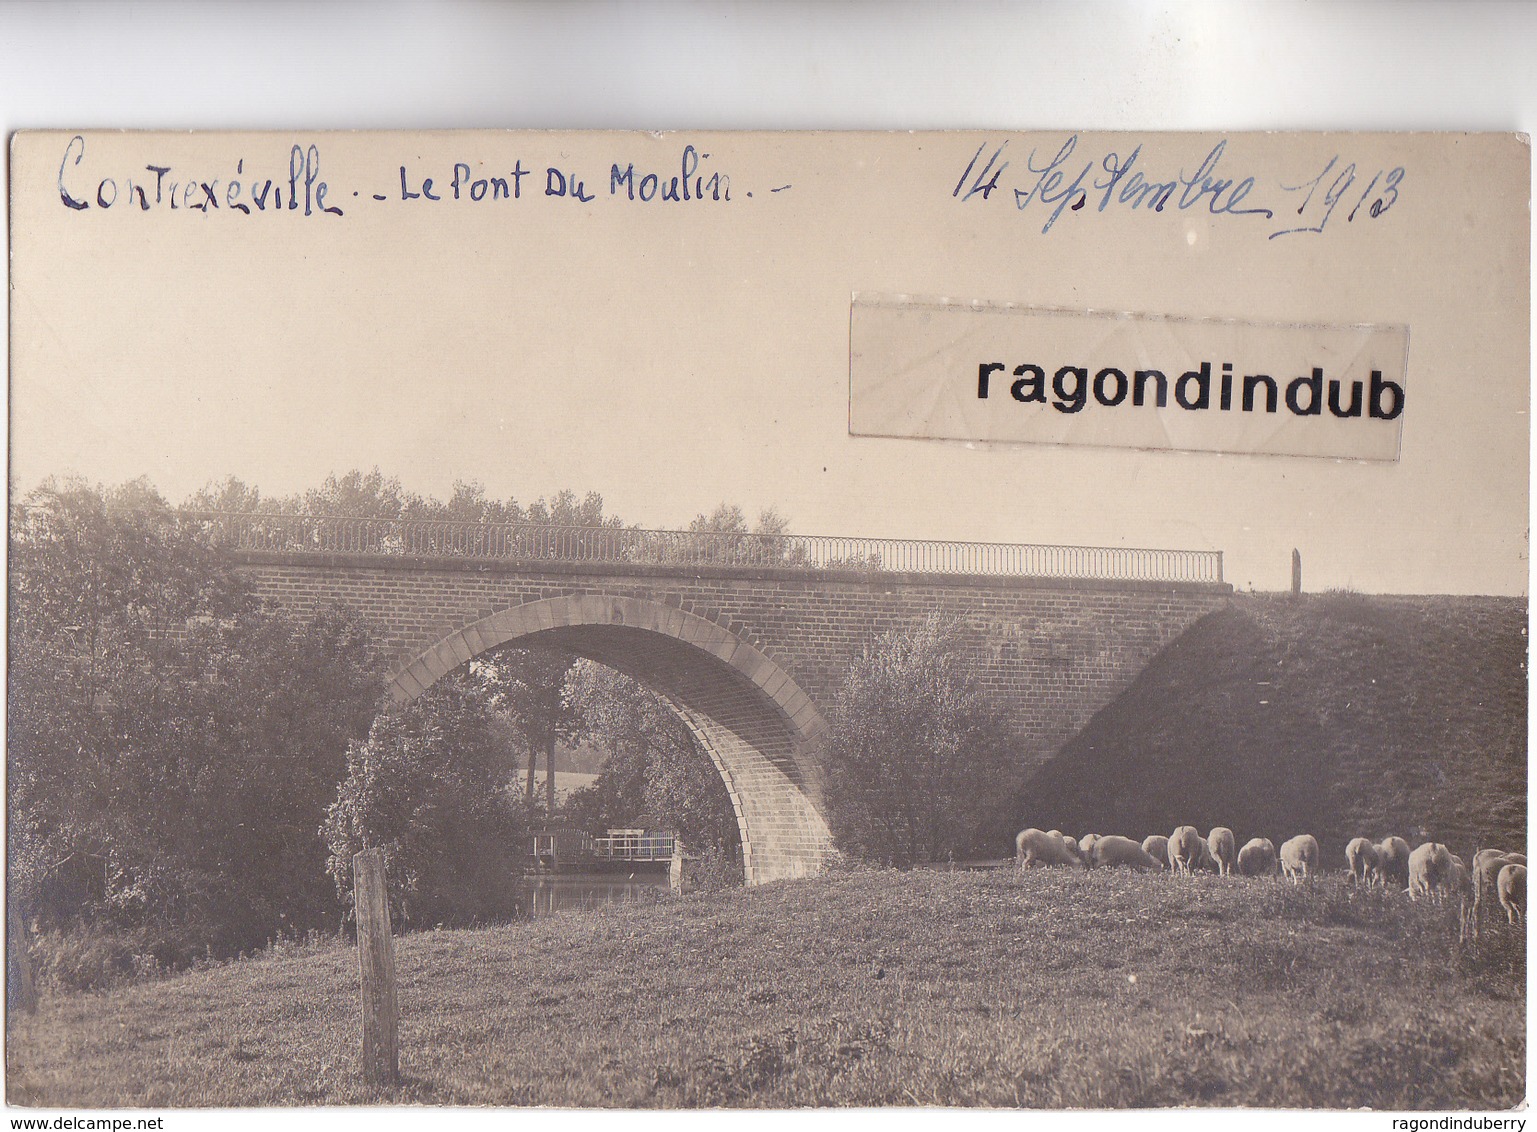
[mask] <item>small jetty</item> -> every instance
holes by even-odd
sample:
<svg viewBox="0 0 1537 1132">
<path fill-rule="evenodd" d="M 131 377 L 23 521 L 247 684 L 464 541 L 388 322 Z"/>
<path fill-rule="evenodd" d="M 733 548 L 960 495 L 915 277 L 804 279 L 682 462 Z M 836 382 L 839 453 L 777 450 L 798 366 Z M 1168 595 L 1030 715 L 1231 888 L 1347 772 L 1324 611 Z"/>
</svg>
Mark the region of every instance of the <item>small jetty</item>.
<svg viewBox="0 0 1537 1132">
<path fill-rule="evenodd" d="M 676 831 L 641 828 L 612 828 L 598 836 L 573 827 L 548 827 L 532 833 L 531 855 L 533 871 L 568 874 L 610 875 L 615 873 L 666 872 L 679 848 Z"/>
</svg>

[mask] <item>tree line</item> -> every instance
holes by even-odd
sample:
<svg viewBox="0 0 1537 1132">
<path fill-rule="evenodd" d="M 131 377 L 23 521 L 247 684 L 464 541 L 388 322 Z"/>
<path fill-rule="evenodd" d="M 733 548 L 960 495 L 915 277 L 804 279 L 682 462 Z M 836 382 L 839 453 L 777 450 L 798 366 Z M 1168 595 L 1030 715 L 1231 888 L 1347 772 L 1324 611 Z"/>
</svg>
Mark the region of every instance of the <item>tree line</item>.
<svg viewBox="0 0 1537 1132">
<path fill-rule="evenodd" d="M 686 844 L 730 857 L 739 832 L 724 785 L 688 730 L 665 703 L 628 677 L 565 652 L 503 649 L 466 665 L 403 708 L 385 703 L 381 663 L 357 614 L 338 607 L 305 621 L 261 603 L 219 550 L 144 480 L 110 488 L 53 480 L 28 493 L 11 513 L 8 844 L 10 897 L 53 946 L 54 975 L 77 986 L 103 983 L 132 967 L 170 967 L 259 947 L 278 936 L 338 928 L 350 901 L 351 855 L 361 847 L 383 847 L 389 860 L 393 911 L 405 926 L 504 920 L 514 907 L 530 828 L 554 819 L 593 831 L 646 816 L 680 832 Z M 871 642 L 836 703 L 829 779 L 830 817 L 841 849 L 898 865 L 976 851 L 996 824 L 975 799 L 1002 796 L 1013 763 L 1006 713 L 979 694 L 969 660 L 946 625 L 937 621 Z M 193 496 L 181 509 L 619 526 L 598 495 L 563 492 L 527 506 L 489 498 L 477 484 L 456 484 L 448 503 L 414 495 L 377 471 L 332 477 L 318 489 L 274 501 L 232 477 Z M 556 799 L 553 771 L 557 746 L 586 743 L 605 755 L 593 786 Z M 770 510 L 751 528 L 740 508 L 727 505 L 695 519 L 692 530 L 782 535 L 784 520 Z M 546 791 L 535 791 L 539 756 L 546 765 Z"/>
</svg>

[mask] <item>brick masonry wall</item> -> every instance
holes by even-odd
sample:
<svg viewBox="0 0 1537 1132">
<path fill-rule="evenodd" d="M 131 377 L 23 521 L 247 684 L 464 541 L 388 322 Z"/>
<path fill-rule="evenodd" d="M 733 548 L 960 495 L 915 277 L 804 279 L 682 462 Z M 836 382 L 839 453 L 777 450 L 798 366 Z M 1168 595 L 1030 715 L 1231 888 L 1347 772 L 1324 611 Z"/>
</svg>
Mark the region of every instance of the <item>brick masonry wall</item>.
<svg viewBox="0 0 1537 1132">
<path fill-rule="evenodd" d="M 582 564 L 521 566 L 511 563 L 243 553 L 239 560 L 261 594 L 303 612 L 338 602 L 354 608 L 375 626 L 379 641 L 398 669 L 472 621 L 527 602 L 587 594 L 635 598 L 671 605 L 711 620 L 757 647 L 784 668 L 825 713 L 848 666 L 861 650 L 886 631 L 917 626 L 932 612 L 960 621 L 966 646 L 982 662 L 985 685 L 1012 704 L 1025 741 L 1021 757 L 1030 767 L 1042 762 L 1127 686 L 1151 657 L 1199 617 L 1224 604 L 1232 588 L 1213 584 L 1090 581 L 719 568 L 618 567 Z"/>
</svg>

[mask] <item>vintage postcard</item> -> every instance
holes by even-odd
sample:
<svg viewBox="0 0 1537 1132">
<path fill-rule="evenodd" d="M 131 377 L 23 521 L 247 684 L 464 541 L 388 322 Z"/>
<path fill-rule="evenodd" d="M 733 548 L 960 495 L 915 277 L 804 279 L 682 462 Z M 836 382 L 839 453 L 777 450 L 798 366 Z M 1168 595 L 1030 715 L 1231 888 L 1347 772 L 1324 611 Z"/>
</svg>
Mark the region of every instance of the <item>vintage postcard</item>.
<svg viewBox="0 0 1537 1132">
<path fill-rule="evenodd" d="M 1516 135 L 1297 133 L 132 133 L 22 132 L 11 140 L 7 1103 L 69 1109 L 402 1105 L 686 1108 L 759 1107 L 1514 1109 L 1526 1101 L 1527 528 L 1530 387 L 1529 140 Z"/>
</svg>

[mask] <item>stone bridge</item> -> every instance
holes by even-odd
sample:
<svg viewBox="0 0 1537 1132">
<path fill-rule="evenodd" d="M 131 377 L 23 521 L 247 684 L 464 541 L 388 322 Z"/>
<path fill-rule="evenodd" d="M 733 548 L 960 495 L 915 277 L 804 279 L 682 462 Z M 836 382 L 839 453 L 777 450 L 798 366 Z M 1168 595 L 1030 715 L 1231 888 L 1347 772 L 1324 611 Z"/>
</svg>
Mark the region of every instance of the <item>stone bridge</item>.
<svg viewBox="0 0 1537 1132">
<path fill-rule="evenodd" d="M 388 678 L 395 697 L 407 701 L 473 657 L 505 646 L 559 648 L 614 667 L 659 692 L 688 724 L 726 783 L 738 818 L 748 884 L 817 872 L 831 847 L 823 809 L 826 712 L 851 662 L 883 632 L 919 626 L 932 612 L 960 623 L 964 645 L 982 662 L 985 684 L 1012 702 L 1025 744 L 1021 761 L 1038 765 L 1126 686 L 1159 649 L 1227 598 L 1219 553 L 638 531 L 633 529 L 421 523 L 245 515 L 199 515 L 266 596 L 304 613 L 338 602 L 362 613 L 393 660 Z"/>
</svg>

